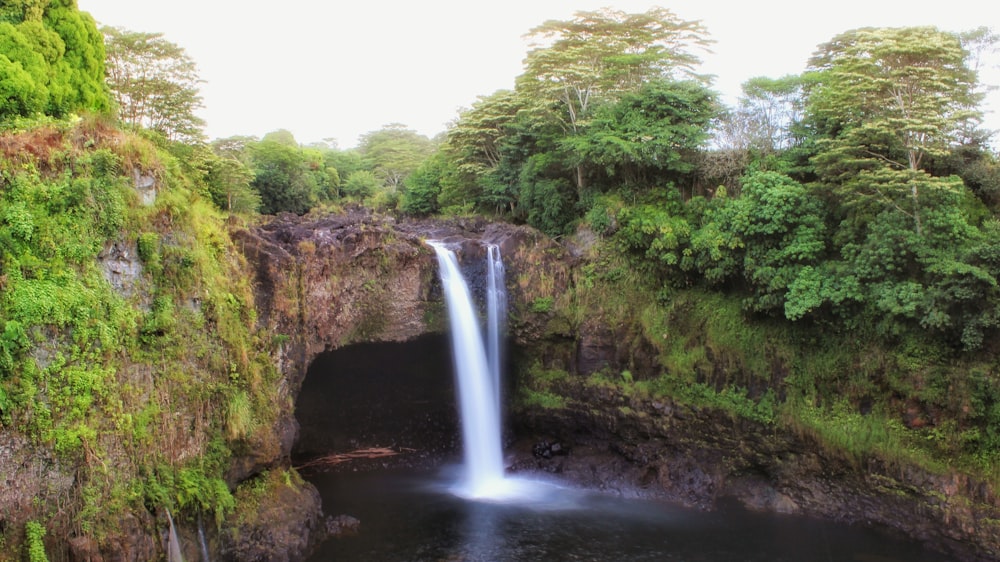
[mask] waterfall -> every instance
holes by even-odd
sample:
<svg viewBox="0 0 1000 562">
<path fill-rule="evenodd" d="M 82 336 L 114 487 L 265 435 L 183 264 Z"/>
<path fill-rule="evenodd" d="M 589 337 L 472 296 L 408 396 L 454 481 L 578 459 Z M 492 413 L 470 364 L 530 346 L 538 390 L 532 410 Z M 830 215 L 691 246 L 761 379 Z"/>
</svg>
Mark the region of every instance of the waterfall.
<svg viewBox="0 0 1000 562">
<path fill-rule="evenodd" d="M 502 339 L 506 329 L 507 298 L 505 284 L 505 272 L 499 246 L 492 244 L 487 247 L 487 356 L 494 388 L 493 392 L 498 404 L 498 411 L 503 411 L 500 407 L 501 395 L 501 359 L 503 354 Z"/>
<path fill-rule="evenodd" d="M 180 543 L 174 525 L 170 512 L 166 509 L 166 514 L 168 522 L 168 537 L 167 558 L 168 562 L 183 562 Z"/>
<path fill-rule="evenodd" d="M 498 389 L 499 367 L 494 374 L 490 368 L 479 324 L 468 287 L 460 271 L 455 254 L 439 242 L 428 242 L 435 250 L 439 264 L 439 272 L 448 311 L 461 419 L 464 455 L 464 481 L 461 485 L 461 494 L 471 497 L 491 497 L 504 484 Z M 499 356 L 495 363 L 499 365 Z"/>
</svg>

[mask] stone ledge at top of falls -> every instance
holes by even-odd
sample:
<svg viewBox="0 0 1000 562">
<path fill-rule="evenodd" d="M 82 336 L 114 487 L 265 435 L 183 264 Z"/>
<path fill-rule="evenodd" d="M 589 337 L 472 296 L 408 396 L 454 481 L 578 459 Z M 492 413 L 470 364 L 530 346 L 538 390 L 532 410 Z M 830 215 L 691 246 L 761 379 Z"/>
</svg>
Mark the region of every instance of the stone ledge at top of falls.
<svg viewBox="0 0 1000 562">
<path fill-rule="evenodd" d="M 258 325 L 281 341 L 278 366 L 297 390 L 309 364 L 319 353 L 353 343 L 379 341 L 402 341 L 443 329 L 443 304 L 434 253 L 425 240 L 441 240 L 454 247 L 464 268 L 470 268 L 470 284 L 477 284 L 475 269 L 485 262 L 486 244 L 499 245 L 508 271 L 508 285 L 513 309 L 542 296 L 556 297 L 567 289 L 575 254 L 532 228 L 490 221 L 480 218 L 426 219 L 397 219 L 354 206 L 341 213 L 301 216 L 283 214 L 262 225 L 233 231 L 233 237 L 248 260 L 254 276 Z M 515 339 L 530 340 L 541 331 L 530 317 L 511 327 Z"/>
</svg>

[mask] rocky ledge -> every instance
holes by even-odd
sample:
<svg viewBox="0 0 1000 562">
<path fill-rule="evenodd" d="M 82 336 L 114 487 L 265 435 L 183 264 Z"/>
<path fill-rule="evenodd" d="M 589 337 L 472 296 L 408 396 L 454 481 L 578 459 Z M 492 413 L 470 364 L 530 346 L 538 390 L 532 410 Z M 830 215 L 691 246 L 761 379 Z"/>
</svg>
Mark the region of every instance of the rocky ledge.
<svg viewBox="0 0 1000 562">
<path fill-rule="evenodd" d="M 570 397 L 565 408 L 516 411 L 518 442 L 514 449 L 513 470 L 554 473 L 581 486 L 626 496 L 659 498 L 700 509 L 710 509 L 723 498 L 734 498 L 749 509 L 819 517 L 846 523 L 880 526 L 900 531 L 953 559 L 971 561 L 997 560 L 1000 553 L 1000 501 L 987 485 L 960 474 L 934 474 L 912 467 L 894 466 L 872 459 L 860 461 L 829 450 L 814 439 L 710 409 L 695 408 L 663 399 L 656 400 L 628 397 L 610 388 L 589 386 L 580 380 L 561 389 Z"/>
</svg>

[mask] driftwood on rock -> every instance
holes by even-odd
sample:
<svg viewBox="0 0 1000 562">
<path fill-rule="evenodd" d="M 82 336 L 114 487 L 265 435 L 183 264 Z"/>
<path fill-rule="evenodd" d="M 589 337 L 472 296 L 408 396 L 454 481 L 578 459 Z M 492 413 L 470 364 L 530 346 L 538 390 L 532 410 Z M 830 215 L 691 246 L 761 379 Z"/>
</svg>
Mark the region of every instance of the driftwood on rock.
<svg viewBox="0 0 1000 562">
<path fill-rule="evenodd" d="M 414 450 L 404 448 L 399 451 L 395 451 L 391 449 L 375 447 L 377 448 L 370 448 L 360 449 L 344 453 L 334 453 L 313 459 L 297 467 L 297 469 L 330 467 L 353 460 L 362 459 L 372 459 L 395 456 L 403 452 L 411 452 Z"/>
</svg>

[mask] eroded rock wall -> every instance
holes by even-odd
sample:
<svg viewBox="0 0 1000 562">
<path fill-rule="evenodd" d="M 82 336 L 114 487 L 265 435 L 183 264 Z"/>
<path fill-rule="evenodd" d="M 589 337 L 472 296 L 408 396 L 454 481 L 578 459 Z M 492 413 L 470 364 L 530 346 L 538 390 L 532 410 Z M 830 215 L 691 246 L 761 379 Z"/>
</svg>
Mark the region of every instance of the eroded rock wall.
<svg viewBox="0 0 1000 562">
<path fill-rule="evenodd" d="M 567 401 L 562 408 L 528 407 L 513 411 L 520 435 L 518 469 L 555 471 L 582 484 L 627 494 L 655 496 L 706 509 L 720 497 L 735 497 L 753 509 L 824 516 L 838 520 L 891 526 L 962 559 L 987 560 L 1000 556 L 998 501 L 990 488 L 959 474 L 937 475 L 920 470 L 868 461 L 861 464 L 785 427 L 742 419 L 717 410 L 695 408 L 667 399 L 639 399 L 612 388 L 583 384 L 587 374 L 632 372 L 637 379 L 654 376 L 661 369 L 656 350 L 633 318 L 593 312 L 606 303 L 573 302 L 573 285 L 584 282 L 585 250 L 569 242 L 557 243 L 528 228 L 475 221 L 397 221 L 356 211 L 317 218 L 280 217 L 268 225 L 234 234 L 254 270 L 259 321 L 281 342 L 281 369 L 294 397 L 310 364 L 320 352 L 360 342 L 403 341 L 444 329 L 444 313 L 434 254 L 424 241 L 441 239 L 454 245 L 473 285 L 480 283 L 475 264 L 484 262 L 485 244 L 499 244 L 505 261 L 511 309 L 511 337 L 522 349 L 517 369 L 533 364 L 570 373 L 574 378 L 556 392 Z M 531 447 L 542 440 L 561 443 L 557 454 L 534 456 Z"/>
</svg>

